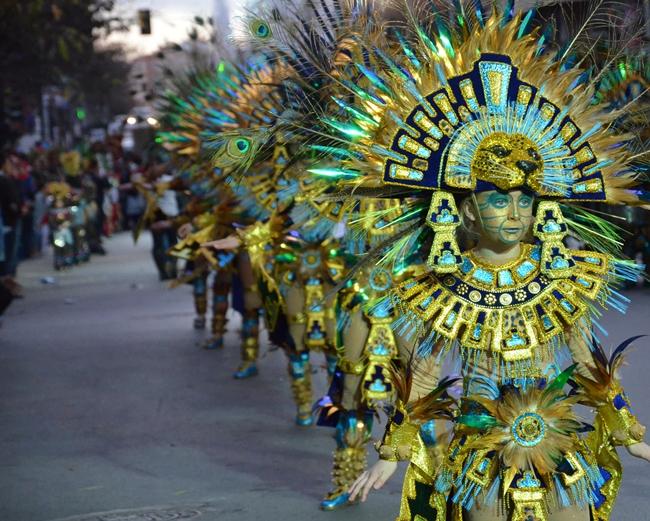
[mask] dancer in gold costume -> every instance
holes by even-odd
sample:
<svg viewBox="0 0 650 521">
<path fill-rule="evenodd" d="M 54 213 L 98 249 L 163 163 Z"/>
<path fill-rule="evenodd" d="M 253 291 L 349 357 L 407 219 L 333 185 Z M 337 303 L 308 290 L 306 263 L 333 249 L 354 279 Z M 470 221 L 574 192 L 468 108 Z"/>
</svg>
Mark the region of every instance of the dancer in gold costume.
<svg viewBox="0 0 650 521">
<path fill-rule="evenodd" d="M 325 115 L 314 134 L 327 133 L 346 151 L 329 173 L 351 199 L 403 196 L 408 233 L 396 236 L 394 247 L 377 265 L 396 262 L 410 251 L 426 252 L 427 270 L 393 287 L 387 301 L 374 303 L 373 309 L 388 303 L 397 309 L 396 332 L 418 350 L 406 376 L 394 376 L 400 397 L 379 450 L 381 461 L 352 484 L 350 500 L 381 486 L 395 470 L 397 459 L 411 460 L 404 487 L 400 519 L 548 521 L 608 519 L 620 484 L 621 467 L 615 447 L 623 445 L 633 455 L 650 461 L 650 448 L 643 440 L 645 430 L 632 414 L 617 372 L 624 351 L 637 337 L 624 342 L 608 360 L 600 344 L 602 328 L 598 323 L 601 308 L 625 309 L 626 298 L 616 291 L 624 281 L 637 278 L 638 266 L 619 257 L 617 229 L 583 205 L 590 203 L 644 205 L 649 195 L 638 188 L 634 159 L 624 145 L 632 137 L 612 132 L 612 122 L 627 117 L 625 110 L 614 113 L 593 102 L 595 74 L 575 65 L 579 38 L 571 40 L 573 46 L 558 53 L 534 24 L 534 12 L 516 14 L 509 8 L 488 12 L 477 2 L 431 10 L 404 5 L 409 23 L 398 28 L 399 48 L 368 42 L 363 62 L 355 64 L 368 83 L 344 82 L 349 69 L 338 74 L 348 95 L 339 105 L 344 109 Z M 440 466 L 423 456 L 425 422 L 453 414 L 455 431 Z M 461 362 L 462 390 L 458 408 L 451 407 L 447 380 L 440 380 L 441 361 L 452 354 Z M 579 418 L 574 407 L 581 402 L 596 410 L 590 426 Z M 585 250 L 570 250 L 563 241 L 570 232 L 586 244 Z M 473 247 L 460 249 L 460 231 L 469 234 Z"/>
</svg>

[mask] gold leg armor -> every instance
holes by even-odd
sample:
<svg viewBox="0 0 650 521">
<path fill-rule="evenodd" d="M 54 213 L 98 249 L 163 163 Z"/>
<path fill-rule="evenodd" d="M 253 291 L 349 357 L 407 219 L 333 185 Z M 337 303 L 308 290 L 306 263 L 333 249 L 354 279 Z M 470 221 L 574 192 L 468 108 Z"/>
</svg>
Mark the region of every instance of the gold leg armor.
<svg viewBox="0 0 650 521">
<path fill-rule="evenodd" d="M 390 368 L 392 361 L 398 356 L 398 350 L 391 326 L 394 319 L 391 315 L 384 317 L 367 314 L 366 318 L 370 323 L 370 329 L 365 348 L 366 357 L 368 361 L 362 386 L 364 401 L 369 404 L 379 400 L 389 400 L 393 394 L 393 387 L 390 376 Z"/>
<path fill-rule="evenodd" d="M 204 349 L 221 349 L 223 346 L 223 339 L 226 329 L 227 320 L 226 316 L 228 304 L 227 301 L 227 292 L 225 295 L 221 294 L 213 294 L 213 314 L 211 324 L 211 337 L 204 345 Z"/>
<path fill-rule="evenodd" d="M 205 277 L 200 276 L 193 281 L 193 290 L 194 304 L 196 316 L 193 324 L 195 329 L 204 329 L 206 322 L 205 316 L 207 312 L 207 290 Z"/>
<path fill-rule="evenodd" d="M 311 384 L 311 366 L 309 362 L 309 352 L 300 352 L 302 353 L 291 354 L 288 367 L 291 380 L 291 386 L 294 399 L 297 409 L 296 424 L 300 426 L 309 426 L 313 424 L 312 409 L 312 404 L 313 398 Z"/>
<path fill-rule="evenodd" d="M 372 412 L 355 412 L 341 411 L 336 430 L 335 438 L 337 443 L 337 447 L 334 452 L 332 476 L 333 489 L 323 500 L 319 506 L 324 510 L 334 510 L 349 504 L 349 497 L 348 490 L 351 484 L 365 471 L 367 464 L 367 456 L 366 445 L 369 440 L 372 427 Z"/>
<path fill-rule="evenodd" d="M 241 352 L 242 362 L 233 376 L 236 379 L 244 379 L 257 375 L 258 371 L 256 363 L 259 353 L 259 309 L 247 310 L 244 314 L 242 325 L 242 345 Z"/>
<path fill-rule="evenodd" d="M 305 282 L 304 289 L 304 309 L 306 326 L 305 335 L 305 347 L 310 350 L 320 350 L 325 348 L 326 344 L 327 336 L 325 320 L 326 318 L 326 312 L 324 298 L 323 284 L 321 280 L 317 278 L 310 278 Z"/>
</svg>

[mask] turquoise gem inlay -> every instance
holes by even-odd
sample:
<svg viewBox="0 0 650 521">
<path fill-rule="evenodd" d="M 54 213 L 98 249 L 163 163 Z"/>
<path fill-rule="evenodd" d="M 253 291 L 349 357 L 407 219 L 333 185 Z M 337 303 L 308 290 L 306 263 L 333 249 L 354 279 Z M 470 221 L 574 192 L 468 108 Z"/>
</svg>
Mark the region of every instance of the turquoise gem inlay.
<svg viewBox="0 0 650 521">
<path fill-rule="evenodd" d="M 491 112 L 501 112 L 506 108 L 508 101 L 508 88 L 512 71 L 512 66 L 505 63 L 495 62 L 486 62 L 479 63 L 479 69 L 485 95 L 486 102 Z M 493 91 L 493 84 L 490 80 L 490 75 L 495 73 L 499 75 L 501 81 L 496 87 L 497 91 Z"/>
<path fill-rule="evenodd" d="M 439 264 L 443 265 L 447 265 L 454 264 L 456 261 L 455 257 L 452 252 L 448 250 L 444 250 L 438 261 Z"/>
<path fill-rule="evenodd" d="M 569 264 L 567 260 L 560 256 L 555 256 L 557 257 L 554 257 L 551 263 L 551 268 L 554 269 L 565 269 L 569 267 Z"/>
<path fill-rule="evenodd" d="M 437 126 L 434 125 L 433 127 L 428 130 L 428 133 L 432 136 L 437 139 L 441 139 L 444 135 Z M 418 124 L 422 121 L 425 116 L 424 112 L 418 111 L 414 117 L 414 121 Z"/>
<path fill-rule="evenodd" d="M 447 224 L 456 222 L 455 221 L 455 216 L 448 210 L 450 209 L 445 208 L 439 213 L 437 217 L 436 222 L 443 224 Z"/>
<path fill-rule="evenodd" d="M 523 489 L 530 488 L 538 488 L 541 486 L 541 482 L 536 478 L 531 471 L 525 471 L 523 477 L 517 481 L 517 488 Z"/>
<path fill-rule="evenodd" d="M 414 152 L 417 156 L 424 159 L 428 159 L 431 155 L 431 151 L 421 146 Z M 403 149 L 410 140 L 409 136 L 404 135 L 399 138 L 398 144 Z"/>
<path fill-rule="evenodd" d="M 472 275 L 472 279 L 473 278 L 485 284 L 489 284 L 493 283 L 494 279 L 493 273 L 482 268 L 477 268 Z"/>
<path fill-rule="evenodd" d="M 543 225 L 543 231 L 547 233 L 556 233 L 561 231 L 561 227 L 553 220 L 549 220 L 546 224 Z"/>
<path fill-rule="evenodd" d="M 508 270 L 502 270 L 498 272 L 498 283 L 500 287 L 509 286 L 514 285 L 514 281 L 512 275 L 512 273 Z"/>
<path fill-rule="evenodd" d="M 575 311 L 575 307 L 572 303 L 565 299 L 562 299 L 561 304 L 562 307 L 569 312 L 572 313 Z"/>
<path fill-rule="evenodd" d="M 531 251 L 530 256 L 530 258 L 534 261 L 539 262 L 541 259 L 541 249 L 537 246 Z"/>
<path fill-rule="evenodd" d="M 373 353 L 376 355 L 382 356 L 386 356 L 390 354 L 390 351 L 382 344 L 377 344 L 373 349 Z"/>
<path fill-rule="evenodd" d="M 550 318 L 546 315 L 545 314 L 542 318 L 542 321 L 543 325 L 547 331 L 553 327 L 553 324 Z"/>
<path fill-rule="evenodd" d="M 482 328 L 481 324 L 476 324 L 476 325 L 472 334 L 472 338 L 477 341 L 479 340 L 481 336 Z"/>
<path fill-rule="evenodd" d="M 450 328 L 451 327 L 452 327 L 456 320 L 457 315 L 455 312 L 451 311 L 447 317 L 445 321 L 445 325 Z"/>
<path fill-rule="evenodd" d="M 423 173 L 417 170 L 405 168 L 405 170 L 407 173 L 407 177 L 409 180 L 420 181 L 423 179 L 424 175 Z M 396 178 L 397 176 L 397 165 L 393 164 L 390 167 L 390 173 L 391 177 Z"/>
<path fill-rule="evenodd" d="M 512 348 L 514 347 L 518 347 L 522 345 L 526 345 L 524 340 L 519 334 L 515 333 L 513 333 L 511 337 L 506 340 L 506 344 L 507 346 Z"/>
<path fill-rule="evenodd" d="M 531 262 L 527 260 L 520 265 L 516 268 L 517 273 L 519 277 L 523 278 L 527 276 L 535 269 L 535 265 Z"/>
<path fill-rule="evenodd" d="M 431 420 L 421 425 L 420 430 L 420 435 L 426 446 L 432 446 L 436 444 L 436 434 L 435 421 Z"/>
<path fill-rule="evenodd" d="M 384 306 L 380 306 L 382 307 L 377 307 L 373 309 L 371 314 L 373 317 L 380 318 L 385 318 L 389 316 L 390 314 L 389 310 Z"/>
<path fill-rule="evenodd" d="M 386 387 L 382 380 L 378 379 L 376 379 L 369 387 L 370 390 L 374 392 L 386 392 Z"/>
<path fill-rule="evenodd" d="M 469 258 L 465 257 L 463 257 L 461 266 L 460 267 L 462 272 L 466 274 L 470 272 L 473 268 L 474 266 L 472 262 Z"/>
</svg>

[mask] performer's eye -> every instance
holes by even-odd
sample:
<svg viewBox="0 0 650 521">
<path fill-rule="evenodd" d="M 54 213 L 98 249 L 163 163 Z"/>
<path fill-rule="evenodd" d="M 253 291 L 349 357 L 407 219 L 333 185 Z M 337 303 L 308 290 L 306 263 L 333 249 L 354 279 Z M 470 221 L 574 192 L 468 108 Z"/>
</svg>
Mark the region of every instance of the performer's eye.
<svg viewBox="0 0 650 521">
<path fill-rule="evenodd" d="M 498 209 L 502 209 L 507 207 L 510 203 L 510 197 L 506 195 L 496 193 L 489 196 L 488 202 L 491 206 Z"/>
<path fill-rule="evenodd" d="M 497 157 L 502 158 L 509 156 L 511 154 L 511 150 L 509 150 L 503 146 L 498 144 L 491 147 L 489 148 L 490 152 L 497 156 Z"/>
<path fill-rule="evenodd" d="M 538 161 L 542 158 L 541 157 L 537 151 L 533 148 L 529 148 L 528 151 L 529 156 L 533 159 L 533 160 Z"/>
<path fill-rule="evenodd" d="M 519 206 L 522 208 L 527 208 L 531 206 L 533 200 L 532 197 L 526 196 L 527 195 L 522 195 L 519 200 Z"/>
</svg>

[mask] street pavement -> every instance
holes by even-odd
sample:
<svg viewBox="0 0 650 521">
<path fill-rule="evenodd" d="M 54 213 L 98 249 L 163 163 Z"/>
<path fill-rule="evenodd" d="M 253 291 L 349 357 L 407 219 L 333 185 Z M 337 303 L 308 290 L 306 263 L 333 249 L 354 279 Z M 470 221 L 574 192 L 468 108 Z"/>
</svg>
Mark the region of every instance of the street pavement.
<svg viewBox="0 0 650 521">
<path fill-rule="evenodd" d="M 292 422 L 293 410 L 283 353 L 263 343 L 259 377 L 239 382 L 230 377 L 238 362 L 239 317 L 232 313 L 224 350 L 211 352 L 199 348 L 206 333 L 194 331 L 191 290 L 188 285 L 172 290 L 158 280 L 146 237 L 135 247 L 126 233 L 106 241 L 108 254 L 69 271 L 54 273 L 49 256 L 21 264 L 19 278 L 26 288 L 26 298 L 15 302 L 5 315 L 0 332 L 0 521 L 168 521 L 187 518 L 199 521 L 286 521 L 323 520 L 388 521 L 394 519 L 399 506 L 400 476 L 396 475 L 383 491 L 374 493 L 367 503 L 332 513 L 318 511 L 318 501 L 329 486 L 330 456 L 334 443 L 329 429 L 295 427 Z M 623 453 L 625 469 L 622 492 L 612 519 L 616 521 L 650 520 L 650 466 Z M 650 365 L 650 340 L 643 340 L 629 356 L 630 365 L 624 369 L 624 383 L 641 421 L 650 425 L 649 381 Z M 633 303 L 625 318 L 609 312 L 603 321 L 609 332 L 608 347 L 632 335 L 650 332 L 650 289 L 627 292 Z M 316 391 L 325 392 L 324 362 L 314 355 Z M 42 283 L 42 277 L 56 277 L 53 284 Z M 379 437 L 383 424 L 374 429 Z"/>
</svg>

